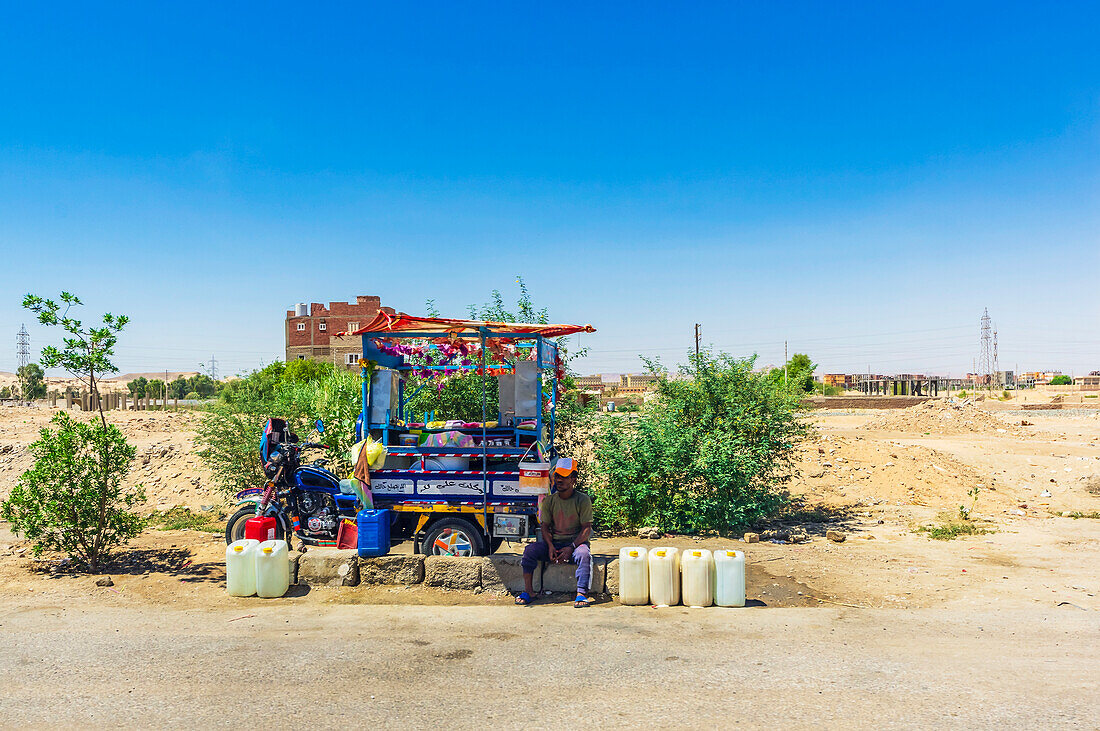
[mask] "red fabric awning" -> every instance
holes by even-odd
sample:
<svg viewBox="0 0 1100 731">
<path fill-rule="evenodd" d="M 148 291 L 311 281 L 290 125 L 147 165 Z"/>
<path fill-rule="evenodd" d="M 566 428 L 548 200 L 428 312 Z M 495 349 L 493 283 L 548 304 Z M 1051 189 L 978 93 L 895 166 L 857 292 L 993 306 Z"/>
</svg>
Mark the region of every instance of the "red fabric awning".
<svg viewBox="0 0 1100 731">
<path fill-rule="evenodd" d="M 546 337 L 557 337 L 582 332 L 595 332 L 595 328 L 590 325 L 509 323 L 460 319 L 419 317 L 402 314 L 390 314 L 381 312 L 370 322 L 351 333 L 338 333 L 342 335 L 359 335 L 365 333 L 442 332 L 464 338 L 476 339 L 480 337 L 480 328 L 486 328 L 491 331 L 490 338 L 494 335 L 508 335 L 521 333 L 536 334 Z"/>
</svg>

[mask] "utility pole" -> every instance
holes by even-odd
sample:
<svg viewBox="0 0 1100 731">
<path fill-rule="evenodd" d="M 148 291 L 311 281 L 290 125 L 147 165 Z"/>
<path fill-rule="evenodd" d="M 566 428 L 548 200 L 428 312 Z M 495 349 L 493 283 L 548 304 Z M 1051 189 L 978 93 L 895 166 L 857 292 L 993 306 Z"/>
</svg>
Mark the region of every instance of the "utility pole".
<svg viewBox="0 0 1100 731">
<path fill-rule="evenodd" d="M 696 366 L 697 371 L 699 367 L 700 351 L 700 324 L 696 323 L 694 327 L 695 344 Z"/>
<path fill-rule="evenodd" d="M 213 380 L 217 381 L 217 362 L 212 354 L 212 356 L 208 367 L 206 363 L 200 363 L 200 367 L 207 371 L 209 377 Z M 261 369 L 262 367 L 262 360 L 261 362 Z"/>
<path fill-rule="evenodd" d="M 987 389 L 991 389 L 993 384 L 993 372 L 996 366 L 996 358 L 993 340 L 991 319 L 988 314 L 988 308 L 985 308 L 981 321 L 981 347 L 978 367 L 981 375 L 986 381 Z"/>
<path fill-rule="evenodd" d="M 17 352 L 19 368 L 18 375 L 18 382 L 20 391 L 19 395 L 21 400 L 27 401 L 26 395 L 27 391 L 26 384 L 26 374 L 25 367 L 29 364 L 30 348 L 30 341 L 29 334 L 25 328 L 25 324 L 23 324 L 17 336 Z"/>
<path fill-rule="evenodd" d="M 787 365 L 788 361 L 788 347 L 786 339 L 784 342 L 784 386 L 787 386 L 788 373 L 788 369 Z"/>
</svg>

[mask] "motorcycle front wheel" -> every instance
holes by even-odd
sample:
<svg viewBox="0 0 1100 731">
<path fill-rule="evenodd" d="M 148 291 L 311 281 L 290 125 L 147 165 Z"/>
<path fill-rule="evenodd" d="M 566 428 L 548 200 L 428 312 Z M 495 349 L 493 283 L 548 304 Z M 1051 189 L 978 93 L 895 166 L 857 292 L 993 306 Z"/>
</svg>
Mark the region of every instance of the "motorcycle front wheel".
<svg viewBox="0 0 1100 731">
<path fill-rule="evenodd" d="M 246 506 L 241 508 L 228 519 L 225 533 L 225 537 L 227 545 L 245 538 L 245 524 L 248 519 L 256 516 L 255 506 Z M 281 540 L 285 540 L 284 532 L 281 524 L 277 520 L 276 525 L 276 539 Z"/>
</svg>

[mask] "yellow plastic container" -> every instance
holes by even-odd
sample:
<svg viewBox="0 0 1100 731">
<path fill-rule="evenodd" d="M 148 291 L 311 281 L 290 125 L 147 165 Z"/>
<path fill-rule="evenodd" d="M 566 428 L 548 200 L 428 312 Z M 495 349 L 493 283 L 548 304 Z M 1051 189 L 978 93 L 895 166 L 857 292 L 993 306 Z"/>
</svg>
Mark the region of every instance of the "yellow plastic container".
<svg viewBox="0 0 1100 731">
<path fill-rule="evenodd" d="M 620 549 L 619 558 L 619 600 L 622 605 L 645 605 L 649 603 L 649 578 L 647 552 L 645 548 L 637 547 L 625 547 Z"/>
<path fill-rule="evenodd" d="M 684 605 L 695 607 L 710 607 L 714 601 L 714 586 L 715 582 L 714 561 L 710 550 L 699 548 L 683 550 L 681 561 L 682 589 L 682 600 Z"/>
<path fill-rule="evenodd" d="M 651 603 L 660 606 L 671 606 L 679 604 L 681 584 L 680 571 L 680 553 L 676 547 L 658 547 L 648 551 L 649 590 Z"/>
</svg>

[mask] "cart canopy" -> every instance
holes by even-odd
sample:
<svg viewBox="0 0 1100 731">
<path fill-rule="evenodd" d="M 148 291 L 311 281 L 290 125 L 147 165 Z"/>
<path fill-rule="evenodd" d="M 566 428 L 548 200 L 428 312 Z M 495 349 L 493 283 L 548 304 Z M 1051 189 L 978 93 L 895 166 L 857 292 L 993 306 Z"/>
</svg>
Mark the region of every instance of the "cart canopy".
<svg viewBox="0 0 1100 731">
<path fill-rule="evenodd" d="M 581 332 L 595 332 L 595 328 L 590 325 L 511 323 L 445 318 L 432 318 L 380 312 L 371 322 L 351 333 L 341 333 L 341 335 L 383 334 L 444 333 L 448 336 L 475 339 L 480 338 L 483 330 L 487 331 L 486 337 L 491 338 L 495 336 L 513 337 L 527 335 L 540 335 L 547 338 L 563 336 Z"/>
</svg>

